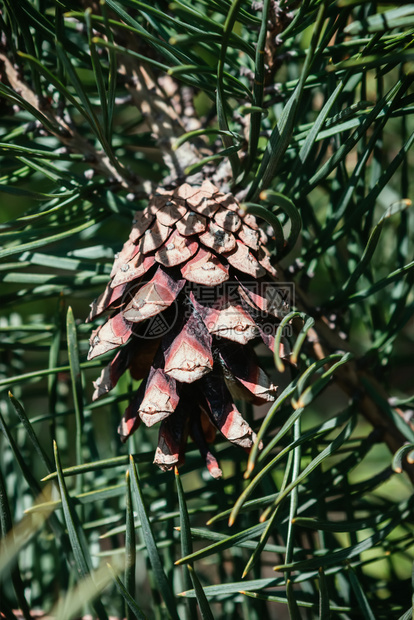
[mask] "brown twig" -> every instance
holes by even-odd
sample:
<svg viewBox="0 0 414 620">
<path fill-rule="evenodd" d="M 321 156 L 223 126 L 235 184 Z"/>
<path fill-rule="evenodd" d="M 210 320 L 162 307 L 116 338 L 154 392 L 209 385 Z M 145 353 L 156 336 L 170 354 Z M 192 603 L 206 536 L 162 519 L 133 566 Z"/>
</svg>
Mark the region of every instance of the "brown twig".
<svg viewBox="0 0 414 620">
<path fill-rule="evenodd" d="M 83 154 L 91 169 L 112 180 L 130 191 L 137 191 L 140 187 L 138 180 L 132 178 L 119 161 L 115 167 L 104 150 L 97 150 L 86 138 L 82 137 L 69 120 L 65 120 L 62 115 L 49 104 L 44 105 L 36 94 L 22 78 L 19 71 L 4 53 L 0 52 L 0 60 L 3 64 L 5 76 L 11 88 L 36 110 L 42 114 L 49 123 L 47 128 L 42 128 L 53 135 L 66 147 L 71 151 Z"/>
<path fill-rule="evenodd" d="M 126 78 L 126 87 L 130 94 L 134 103 L 144 117 L 145 124 L 157 141 L 157 145 L 163 155 L 163 159 L 170 171 L 170 180 L 177 178 L 184 178 L 184 171 L 186 167 L 198 161 L 199 155 L 195 147 L 187 142 L 174 151 L 174 141 L 186 131 L 177 110 L 173 107 L 171 98 L 166 95 L 155 77 L 148 68 L 137 64 L 127 57 L 119 66 L 119 73 Z"/>
<path fill-rule="evenodd" d="M 393 455 L 408 440 L 388 415 L 385 409 L 389 406 L 389 396 L 382 385 L 378 381 L 369 371 L 359 369 L 357 355 L 348 342 L 341 338 L 336 330 L 331 327 L 325 316 L 316 319 L 314 328 L 308 331 L 309 336 L 308 341 L 312 347 L 316 359 L 324 359 L 331 353 L 341 351 L 353 353 L 353 359 L 337 368 L 334 376 L 336 384 L 352 399 L 357 398 L 360 412 L 373 427 L 380 430 L 382 439 Z M 312 316 L 312 305 L 303 291 L 296 285 L 295 290 L 299 308 Z M 405 460 L 403 468 L 414 485 L 414 465 Z M 367 385 L 371 386 L 372 390 L 378 395 L 378 403 L 367 390 Z M 394 410 L 401 418 L 407 424 L 400 410 Z M 388 406 L 381 406 L 381 401 Z"/>
</svg>

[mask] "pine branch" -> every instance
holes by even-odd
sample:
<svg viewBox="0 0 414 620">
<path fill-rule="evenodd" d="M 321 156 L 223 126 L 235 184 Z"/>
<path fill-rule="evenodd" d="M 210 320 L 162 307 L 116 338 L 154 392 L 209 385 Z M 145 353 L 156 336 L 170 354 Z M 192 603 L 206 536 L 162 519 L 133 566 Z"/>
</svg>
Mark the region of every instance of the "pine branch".
<svg viewBox="0 0 414 620">
<path fill-rule="evenodd" d="M 162 154 L 164 162 L 170 170 L 170 177 L 163 179 L 166 185 L 178 179 L 182 181 L 185 177 L 184 169 L 196 163 L 201 156 L 195 146 L 187 142 L 174 151 L 174 145 L 176 140 L 186 132 L 183 121 L 184 110 L 181 105 L 177 105 L 177 84 L 168 76 L 164 76 L 162 88 L 156 77 L 152 75 L 150 69 L 143 64 L 139 65 L 126 57 L 120 64 L 119 72 L 125 79 L 126 88 L 131 94 L 132 100 L 144 117 L 144 124 L 151 132 L 156 141 L 157 147 Z M 194 116 L 195 128 L 199 128 L 200 124 Z"/>
<path fill-rule="evenodd" d="M 43 125 L 42 129 L 56 138 L 71 152 L 83 154 L 91 168 L 109 180 L 118 184 L 129 191 L 138 193 L 142 192 L 142 184 L 132 175 L 126 169 L 119 160 L 115 166 L 103 150 L 97 150 L 90 141 L 81 136 L 77 130 L 75 124 L 65 111 L 61 114 L 49 104 L 40 100 L 33 90 L 22 78 L 19 71 L 12 63 L 4 53 L 0 52 L 0 59 L 4 65 L 6 76 L 12 90 L 24 99 L 31 107 L 47 119 L 47 126 Z"/>
</svg>

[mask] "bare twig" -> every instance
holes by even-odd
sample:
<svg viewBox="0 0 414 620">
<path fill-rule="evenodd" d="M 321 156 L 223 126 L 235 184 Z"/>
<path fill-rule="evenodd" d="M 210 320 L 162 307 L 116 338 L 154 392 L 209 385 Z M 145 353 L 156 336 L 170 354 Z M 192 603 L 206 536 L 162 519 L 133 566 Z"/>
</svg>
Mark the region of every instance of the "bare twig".
<svg viewBox="0 0 414 620">
<path fill-rule="evenodd" d="M 97 150 L 86 138 L 82 137 L 68 118 L 64 119 L 63 115 L 49 105 L 44 105 L 36 94 L 22 78 L 18 70 L 4 53 L 0 52 L 0 60 L 4 66 L 4 71 L 11 88 L 50 122 L 51 127 L 44 127 L 45 131 L 51 133 L 66 147 L 71 151 L 83 154 L 90 167 L 103 176 L 112 180 L 130 191 L 137 191 L 140 187 L 138 180 L 132 177 L 119 161 L 116 167 L 103 150 Z"/>
<path fill-rule="evenodd" d="M 164 179 L 166 184 L 176 178 L 183 179 L 185 175 L 184 171 L 186 167 L 197 162 L 200 157 L 195 147 L 187 142 L 174 151 L 174 141 L 186 131 L 179 113 L 181 105 L 178 109 L 173 107 L 174 95 L 165 93 L 157 80 L 151 73 L 149 69 L 132 61 L 128 58 L 125 58 L 119 68 L 119 73 L 127 78 L 126 87 L 130 93 L 133 101 L 143 116 L 147 127 L 157 141 L 157 145 L 163 154 L 163 159 L 170 171 L 171 179 Z M 163 76 L 163 84 L 165 88 L 166 76 Z"/>
<path fill-rule="evenodd" d="M 336 369 L 334 376 L 337 385 L 352 399 L 357 398 L 360 412 L 373 427 L 381 431 L 383 440 L 393 454 L 408 441 L 398 428 L 393 419 L 387 415 L 389 396 L 383 387 L 373 375 L 368 370 L 361 370 L 358 366 L 357 356 L 348 342 L 341 338 L 336 330 L 331 327 L 327 318 L 323 316 L 316 319 L 314 328 L 309 331 L 308 341 L 311 345 L 316 359 L 323 359 L 331 353 L 339 351 L 350 352 L 354 354 L 354 358 Z M 296 285 L 295 290 L 299 302 L 298 306 L 308 314 L 313 315 L 312 305 L 303 291 Z M 414 465 L 405 460 L 402 466 L 413 484 L 414 482 Z M 368 384 L 378 396 L 378 403 L 372 397 L 367 390 Z M 408 424 L 399 409 L 393 409 L 402 419 L 403 423 Z M 385 403 L 382 408 L 381 402 Z"/>
</svg>

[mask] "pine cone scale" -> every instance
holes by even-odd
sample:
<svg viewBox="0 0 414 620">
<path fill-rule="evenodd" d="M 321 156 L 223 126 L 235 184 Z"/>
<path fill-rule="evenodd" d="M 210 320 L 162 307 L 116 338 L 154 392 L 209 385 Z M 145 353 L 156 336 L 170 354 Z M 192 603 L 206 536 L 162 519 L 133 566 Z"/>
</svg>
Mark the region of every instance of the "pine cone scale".
<svg viewBox="0 0 414 620">
<path fill-rule="evenodd" d="M 181 269 L 181 273 L 186 280 L 193 283 L 208 286 L 217 286 L 228 280 L 229 276 L 228 268 L 215 256 L 201 247 L 193 259 L 186 263 Z"/>
<path fill-rule="evenodd" d="M 173 340 L 164 351 L 165 372 L 179 381 L 185 383 L 193 383 L 212 370 L 213 366 L 212 345 L 212 340 L 211 336 L 197 314 L 193 312 L 178 333 L 173 332 Z M 166 341 L 171 340 L 171 335 L 167 335 Z"/>
<path fill-rule="evenodd" d="M 246 449 L 250 449 L 255 438 L 255 435 L 249 425 L 242 417 L 233 401 L 230 393 L 222 379 L 222 376 L 216 371 L 214 371 L 201 380 L 201 385 L 207 404 L 206 410 L 212 422 L 228 441 Z"/>
<path fill-rule="evenodd" d="M 186 236 L 190 236 L 201 233 L 205 231 L 207 226 L 207 218 L 193 211 L 188 211 L 181 219 L 176 222 L 176 228 L 181 235 Z"/>
<path fill-rule="evenodd" d="M 180 399 L 179 394 L 179 385 L 175 380 L 160 368 L 156 368 L 152 367 L 150 372 L 143 399 L 138 409 L 139 416 L 148 428 L 174 413 Z"/>
<path fill-rule="evenodd" d="M 155 260 L 166 267 L 173 267 L 183 263 L 194 256 L 198 250 L 199 246 L 197 241 L 189 237 L 185 237 L 181 236 L 177 229 L 172 234 L 156 253 L 155 256 Z"/>
<path fill-rule="evenodd" d="M 205 246 L 220 254 L 232 251 L 236 246 L 236 240 L 233 234 L 227 231 L 216 223 L 211 221 L 206 232 L 200 235 L 199 239 Z"/>
<path fill-rule="evenodd" d="M 114 288 L 132 281 L 148 272 L 155 263 L 155 256 L 139 254 L 134 256 L 117 271 L 112 281 L 111 286 Z"/>
<path fill-rule="evenodd" d="M 136 323 L 143 321 L 161 312 L 167 308 L 175 301 L 177 296 L 185 284 L 185 279 L 177 280 L 169 275 L 162 267 L 159 267 L 151 280 L 141 286 L 124 308 L 123 314 L 127 320 Z"/>
</svg>

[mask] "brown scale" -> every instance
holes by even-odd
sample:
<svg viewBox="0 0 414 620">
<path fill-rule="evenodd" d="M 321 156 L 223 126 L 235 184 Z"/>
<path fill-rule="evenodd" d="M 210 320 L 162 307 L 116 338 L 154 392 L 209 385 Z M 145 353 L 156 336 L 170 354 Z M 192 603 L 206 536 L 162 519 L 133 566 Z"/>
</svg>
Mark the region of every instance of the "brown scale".
<svg viewBox="0 0 414 620">
<path fill-rule="evenodd" d="M 142 276 L 150 270 L 150 269 L 155 263 L 156 258 L 152 255 L 144 255 L 139 253 L 129 261 L 122 264 L 116 273 L 111 283 L 111 287 L 114 288 L 132 281 Z"/>
<path fill-rule="evenodd" d="M 210 287 L 213 286 L 217 286 L 228 280 L 229 276 L 228 267 L 221 263 L 219 259 L 212 253 L 200 247 L 200 248 L 196 255 L 181 268 L 181 272 L 183 276 L 187 281 Z"/>
<path fill-rule="evenodd" d="M 232 252 L 226 255 L 227 262 L 236 269 L 255 278 L 259 278 L 265 275 L 265 269 L 256 259 L 248 247 L 238 240 L 236 246 Z"/>
<path fill-rule="evenodd" d="M 210 222 L 207 230 L 199 236 L 200 241 L 207 247 L 220 254 L 232 251 L 236 246 L 236 240 L 232 233 L 225 230 L 220 226 L 214 222 Z"/>
<path fill-rule="evenodd" d="M 187 205 L 194 211 L 203 216 L 208 217 L 212 217 L 219 208 L 220 204 L 213 199 L 210 194 L 205 191 L 201 191 L 187 199 Z"/>
<path fill-rule="evenodd" d="M 163 225 L 156 219 L 154 223 L 151 227 L 147 229 L 141 238 L 139 244 L 139 251 L 145 254 L 149 253 L 159 248 L 166 240 L 172 232 L 172 228 L 168 226 Z"/>
<path fill-rule="evenodd" d="M 159 422 L 173 413 L 174 413 L 179 401 L 179 395 L 178 391 L 179 387 L 175 379 L 167 375 L 162 368 L 151 368 L 143 399 L 138 410 L 139 415 L 142 421 L 149 427 Z"/>
<path fill-rule="evenodd" d="M 226 208 L 221 205 L 215 214 L 214 217 L 215 222 L 222 228 L 227 231 L 232 232 L 236 232 L 240 228 L 241 224 L 241 219 L 237 213 Z"/>
<path fill-rule="evenodd" d="M 212 343 L 212 339 L 205 325 L 193 311 L 188 318 L 182 325 L 178 322 L 175 330 L 168 334 L 163 343 L 165 371 L 168 375 L 183 383 L 192 383 L 211 371 L 213 367 L 213 360 L 211 348 Z M 171 335 L 173 338 L 171 342 Z"/>
<path fill-rule="evenodd" d="M 166 267 L 172 267 L 187 261 L 188 259 L 192 258 L 197 251 L 199 246 L 197 241 L 189 237 L 182 237 L 176 229 L 165 243 L 159 248 L 155 255 L 155 260 Z"/>
<path fill-rule="evenodd" d="M 156 217 L 157 221 L 165 226 L 172 226 L 179 220 L 187 213 L 187 209 L 185 206 L 185 201 L 181 200 L 179 201 L 167 200 L 163 206 L 156 211 Z"/>
<path fill-rule="evenodd" d="M 228 295 L 224 295 L 216 300 L 212 306 L 202 304 L 198 302 L 193 293 L 191 293 L 190 298 L 192 303 L 204 322 L 210 334 L 221 337 L 244 344 L 258 336 L 258 330 L 254 321 L 250 315 L 233 299 L 231 299 Z"/>
<path fill-rule="evenodd" d="M 207 219 L 203 216 L 193 211 L 187 211 L 185 215 L 181 219 L 176 222 L 176 228 L 181 235 L 185 236 L 189 236 L 201 233 L 205 231 L 207 226 Z"/>
<path fill-rule="evenodd" d="M 153 214 L 147 209 L 136 213 L 134 217 L 132 230 L 129 237 L 129 241 L 135 243 L 144 233 L 151 225 L 155 219 Z"/>
<path fill-rule="evenodd" d="M 260 239 L 259 232 L 251 228 L 245 224 L 242 224 L 241 228 L 238 231 L 237 235 L 240 241 L 245 245 L 251 249 L 257 251 L 260 246 Z"/>
<path fill-rule="evenodd" d="M 170 277 L 168 273 L 159 267 L 153 278 L 138 289 L 132 298 L 122 311 L 126 319 L 134 323 L 140 322 L 149 318 L 168 308 L 175 300 L 178 294 L 184 285 L 184 280 L 177 281 Z"/>
</svg>

